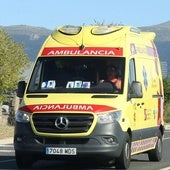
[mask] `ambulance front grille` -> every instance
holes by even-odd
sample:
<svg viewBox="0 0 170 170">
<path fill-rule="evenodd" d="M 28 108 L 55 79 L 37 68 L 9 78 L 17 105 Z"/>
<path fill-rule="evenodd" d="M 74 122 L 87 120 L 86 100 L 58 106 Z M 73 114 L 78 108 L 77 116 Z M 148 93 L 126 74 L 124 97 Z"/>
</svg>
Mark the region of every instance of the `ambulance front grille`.
<svg viewBox="0 0 170 170">
<path fill-rule="evenodd" d="M 72 114 L 65 114 L 51 113 L 45 114 L 47 113 L 35 113 L 32 118 L 33 124 L 37 132 L 42 133 L 64 133 L 84 133 L 88 131 L 91 126 L 93 122 L 94 118 L 92 114 L 84 114 L 80 113 Z"/>
</svg>

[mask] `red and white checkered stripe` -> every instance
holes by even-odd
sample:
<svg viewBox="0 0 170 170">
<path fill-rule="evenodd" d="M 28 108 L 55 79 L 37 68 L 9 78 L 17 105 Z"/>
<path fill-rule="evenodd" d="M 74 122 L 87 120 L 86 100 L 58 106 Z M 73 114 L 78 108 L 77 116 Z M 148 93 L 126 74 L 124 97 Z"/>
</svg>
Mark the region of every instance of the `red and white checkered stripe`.
<svg viewBox="0 0 170 170">
<path fill-rule="evenodd" d="M 132 155 L 138 153 L 151 149 L 155 148 L 158 138 L 157 136 L 155 137 L 145 139 L 132 142 L 131 151 L 131 153 Z"/>
</svg>

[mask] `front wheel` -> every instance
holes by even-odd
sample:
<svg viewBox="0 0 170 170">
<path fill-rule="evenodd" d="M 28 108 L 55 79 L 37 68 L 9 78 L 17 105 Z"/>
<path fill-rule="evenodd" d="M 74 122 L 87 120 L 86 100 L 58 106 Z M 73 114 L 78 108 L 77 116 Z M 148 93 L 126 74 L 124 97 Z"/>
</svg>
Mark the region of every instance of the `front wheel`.
<svg viewBox="0 0 170 170">
<path fill-rule="evenodd" d="M 130 165 L 131 157 L 131 141 L 128 133 L 127 132 L 125 139 L 122 150 L 120 157 L 116 158 L 115 163 L 116 170 L 117 169 L 128 169 Z"/>
<path fill-rule="evenodd" d="M 163 146 L 162 137 L 161 133 L 158 137 L 157 143 L 156 144 L 155 149 L 152 150 L 148 152 L 148 156 L 150 161 L 160 161 L 162 158 L 162 150 Z"/>
</svg>

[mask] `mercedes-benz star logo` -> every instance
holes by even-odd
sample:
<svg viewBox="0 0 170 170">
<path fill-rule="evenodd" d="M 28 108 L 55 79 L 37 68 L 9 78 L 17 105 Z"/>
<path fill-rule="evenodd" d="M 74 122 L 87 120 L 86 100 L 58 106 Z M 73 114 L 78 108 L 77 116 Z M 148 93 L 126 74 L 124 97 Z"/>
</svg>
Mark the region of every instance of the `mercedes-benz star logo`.
<svg viewBox="0 0 170 170">
<path fill-rule="evenodd" d="M 59 129 L 64 129 L 68 127 L 68 119 L 65 117 L 58 117 L 55 121 L 55 126 Z"/>
</svg>

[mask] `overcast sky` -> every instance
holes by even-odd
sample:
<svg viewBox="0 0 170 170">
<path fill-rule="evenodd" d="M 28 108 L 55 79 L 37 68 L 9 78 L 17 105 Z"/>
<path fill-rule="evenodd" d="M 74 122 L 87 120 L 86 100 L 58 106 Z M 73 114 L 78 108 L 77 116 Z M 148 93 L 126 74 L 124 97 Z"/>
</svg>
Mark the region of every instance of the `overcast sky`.
<svg viewBox="0 0 170 170">
<path fill-rule="evenodd" d="M 170 20 L 170 0 L 107 0 L 52 0 L 0 0 L 0 26 L 21 25 L 27 25 L 44 27 L 50 29 L 54 29 L 58 26 L 63 25 L 83 25 L 94 24 L 96 20 L 98 23 L 113 24 L 120 24 L 136 26 L 135 27 L 156 25 Z"/>
</svg>

